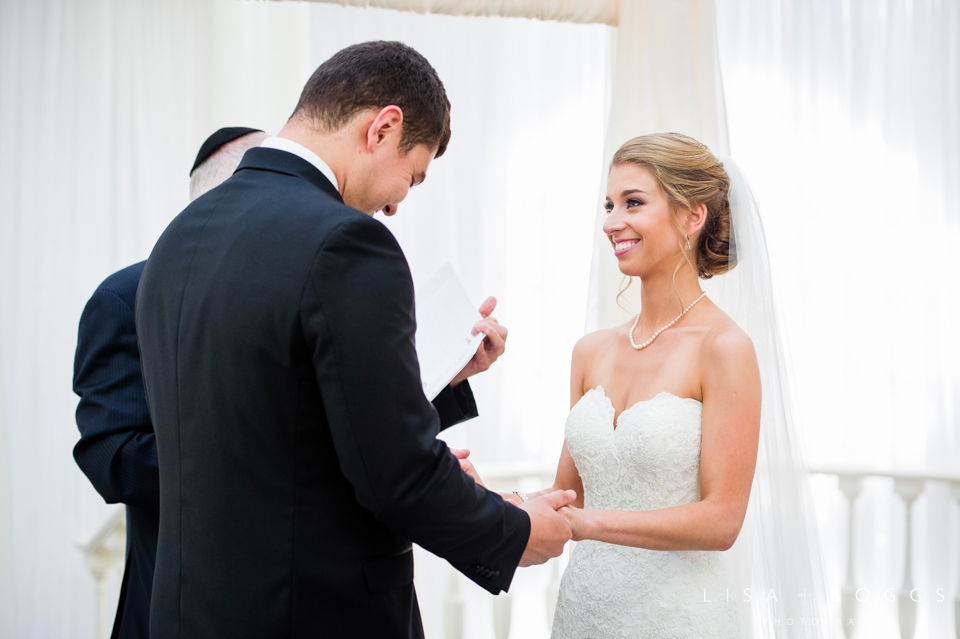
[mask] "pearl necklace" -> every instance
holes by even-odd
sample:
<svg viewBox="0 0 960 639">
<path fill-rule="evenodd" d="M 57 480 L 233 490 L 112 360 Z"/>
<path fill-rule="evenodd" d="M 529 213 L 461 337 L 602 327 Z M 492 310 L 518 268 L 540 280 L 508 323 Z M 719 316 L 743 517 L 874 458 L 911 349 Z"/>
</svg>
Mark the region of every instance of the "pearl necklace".
<svg viewBox="0 0 960 639">
<path fill-rule="evenodd" d="M 655 332 L 651 338 L 646 342 L 640 345 L 636 344 L 633 337 L 635 329 L 637 328 L 640 318 L 639 313 L 632 327 L 629 332 L 629 338 L 631 346 L 636 350 L 642 350 L 648 346 L 664 331 L 671 327 L 685 315 L 689 310 L 706 296 L 706 292 L 703 292 L 700 296 L 685 309 L 672 321 Z"/>
</svg>

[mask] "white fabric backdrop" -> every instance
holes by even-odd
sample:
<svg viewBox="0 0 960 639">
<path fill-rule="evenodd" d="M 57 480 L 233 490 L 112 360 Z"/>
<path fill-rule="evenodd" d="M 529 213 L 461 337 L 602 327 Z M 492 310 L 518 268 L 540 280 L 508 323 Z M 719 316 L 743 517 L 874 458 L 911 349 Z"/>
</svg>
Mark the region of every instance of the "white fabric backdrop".
<svg viewBox="0 0 960 639">
<path fill-rule="evenodd" d="M 582 333 L 604 119 L 604 65 L 609 28 L 512 19 L 440 17 L 321 5 L 258 3 L 229 0 L 0 0 L 0 371 L 2 471 L 12 487 L 10 510 L 0 509 L 0 543 L 4 538 L 3 516 L 12 514 L 13 574 L 0 573 L 0 596 L 14 584 L 17 636 L 25 638 L 92 637 L 94 620 L 93 582 L 73 541 L 96 530 L 109 511 L 73 462 L 75 397 L 70 390 L 77 324 L 82 307 L 98 283 L 111 272 L 146 257 L 158 234 L 187 201 L 187 173 L 202 139 L 219 126 L 246 125 L 277 131 L 291 112 L 303 84 L 316 65 L 347 44 L 377 38 L 402 39 L 426 54 L 444 79 L 453 105 L 453 139 L 450 149 L 389 223 L 408 253 L 416 278 L 425 277 L 449 259 L 477 303 L 490 293 L 502 300 L 497 315 L 511 330 L 507 355 L 474 385 L 482 418 L 456 428 L 451 436 L 486 461 L 536 458 L 556 462 L 568 400 L 568 369 L 571 346 Z M 417 573 L 429 636 L 440 636 L 440 601 L 446 578 L 429 579 L 438 564 L 426 557 Z M 547 634 L 539 615 L 528 627 L 518 618 L 517 631 L 528 637 Z M 483 636 L 491 623 L 487 615 L 469 621 L 471 637 Z M 543 574 L 531 570 L 520 579 L 543 581 Z M 0 569 L 12 546 L 0 545 Z M 491 605 L 473 587 L 465 593 Z"/>
<path fill-rule="evenodd" d="M 841 2 L 786 0 L 717 0 L 718 25 L 732 152 L 753 184 L 764 220 L 791 351 L 798 411 L 810 463 L 894 470 L 959 471 L 960 346 L 957 336 L 960 312 L 955 273 L 960 239 L 960 3 L 931 0 L 845 0 Z M 861 605 L 857 637 L 897 638 L 896 604 L 882 600 L 886 588 L 899 589 L 903 577 L 904 507 L 888 481 L 870 481 L 857 505 L 855 569 L 858 584 L 871 589 L 871 599 Z M 956 509 L 944 486 L 936 486 L 915 504 L 914 581 L 922 590 L 916 638 L 951 637 L 958 567 Z M 820 517 L 833 584 L 839 588 L 845 561 L 846 510 L 834 483 L 819 486 Z M 938 603 L 935 589 L 944 588 L 944 601 Z"/>
<path fill-rule="evenodd" d="M 0 599 L 15 584 L 18 637 L 90 637 L 93 624 L 92 581 L 71 541 L 94 530 L 108 511 L 72 462 L 75 398 L 69 390 L 78 314 L 95 285 L 110 272 L 146 256 L 158 233 L 186 202 L 187 170 L 202 139 L 220 125 L 250 125 L 276 131 L 288 114 L 306 77 L 323 58 L 348 43 L 381 37 L 404 39 L 428 55 L 446 82 L 453 102 L 454 145 L 389 224 L 404 244 L 418 279 L 450 258 L 474 298 L 497 293 L 504 308 L 497 315 L 513 329 L 506 358 L 476 384 L 483 418 L 455 430 L 453 438 L 487 461 L 536 457 L 554 462 L 566 409 L 569 348 L 582 332 L 596 203 L 603 161 L 606 29 L 520 20 L 451 18 L 324 6 L 188 0 L 0 0 L 0 414 L 0 468 L 11 485 L 14 574 L 4 574 L 4 499 L 0 496 Z M 919 0 L 816 2 L 718 0 L 717 21 L 733 152 L 750 178 L 764 214 L 788 330 L 808 459 L 819 462 L 956 468 L 958 389 L 957 298 L 950 266 L 958 260 L 959 30 L 956 3 Z M 888 486 L 873 486 L 858 506 L 858 575 L 875 593 L 860 636 L 894 636 L 893 605 L 882 602 L 881 590 L 900 585 L 903 530 Z M 917 582 L 946 587 L 946 604 L 924 599 L 917 637 L 947 637 L 957 570 L 956 515 L 943 492 L 918 504 Z M 841 522 L 845 511 L 824 492 L 822 515 Z M 424 606 L 425 623 L 436 636 L 439 613 Z M 518 636 L 544 635 L 546 628 L 531 621 Z M 939 518 L 950 520 L 950 535 L 933 536 Z M 446 584 L 427 581 L 424 603 Z M 0 635 L 12 614 L 0 603 Z M 843 567 L 837 548 L 827 566 Z"/>
</svg>

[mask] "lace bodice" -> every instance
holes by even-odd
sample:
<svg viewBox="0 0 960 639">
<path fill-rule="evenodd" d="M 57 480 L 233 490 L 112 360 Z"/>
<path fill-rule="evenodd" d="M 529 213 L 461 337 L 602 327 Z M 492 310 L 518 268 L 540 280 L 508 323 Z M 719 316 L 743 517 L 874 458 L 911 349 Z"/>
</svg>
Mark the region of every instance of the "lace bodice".
<svg viewBox="0 0 960 639">
<path fill-rule="evenodd" d="M 654 638 L 732 638 L 741 636 L 735 604 L 724 602 L 729 585 L 721 552 L 706 551 L 656 551 L 589 541 L 577 543 L 562 579 L 553 631 L 553 639 Z M 699 474 L 702 403 L 663 392 L 649 400 L 636 403 L 622 412 L 614 429 L 615 409 L 601 386 L 587 392 L 572 409 L 566 423 L 566 442 L 584 485 L 584 508 L 637 511 L 665 508 L 700 501 Z"/>
<path fill-rule="evenodd" d="M 586 393 L 570 412 L 566 427 L 566 442 L 584 484 L 585 509 L 650 510 L 699 501 L 700 418 L 702 406 L 698 400 L 679 397 L 663 392 L 651 399 L 637 403 L 623 411 L 618 418 L 617 429 L 613 428 L 615 410 L 601 385 Z"/>
</svg>

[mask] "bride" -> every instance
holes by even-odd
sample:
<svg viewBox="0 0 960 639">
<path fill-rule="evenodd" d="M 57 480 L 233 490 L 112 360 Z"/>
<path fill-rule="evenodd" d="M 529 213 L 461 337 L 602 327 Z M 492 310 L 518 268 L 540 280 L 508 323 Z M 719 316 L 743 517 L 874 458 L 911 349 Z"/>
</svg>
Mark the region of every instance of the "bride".
<svg viewBox="0 0 960 639">
<path fill-rule="evenodd" d="M 640 279 L 642 312 L 625 325 L 585 335 L 573 348 L 570 410 L 554 486 L 529 497 L 563 489 L 575 489 L 579 501 L 563 510 L 577 542 L 561 582 L 553 626 L 554 639 L 747 637 L 752 636 L 824 637 L 824 590 L 809 526 L 813 519 L 790 431 L 763 237 L 759 219 L 732 212 L 732 201 L 747 209 L 754 205 L 745 184 L 735 194 L 727 168 L 704 145 L 686 136 L 672 133 L 641 136 L 625 143 L 613 157 L 607 187 L 605 231 L 623 274 Z M 746 259 L 748 271 L 721 291 L 747 327 L 741 326 L 702 290 L 701 281 L 725 274 Z M 529 498 L 520 492 L 503 496 L 517 502 Z"/>
<path fill-rule="evenodd" d="M 578 543 L 562 580 L 554 626 L 554 637 L 648 636 L 653 637 L 741 637 L 734 607 L 712 602 L 731 585 L 717 554 L 732 547 L 743 525 L 757 458 L 761 400 L 759 369 L 751 340 L 701 289 L 700 280 L 725 273 L 732 265 L 728 178 L 720 162 L 704 146 L 682 135 L 663 134 L 632 139 L 615 154 L 608 181 L 604 229 L 623 274 L 640 278 L 642 313 L 625 325 L 588 334 L 574 348 L 571 378 L 571 408 L 554 489 L 574 488 L 583 500 L 565 512 Z M 713 593 L 710 604 L 701 603 L 703 589 Z"/>
</svg>

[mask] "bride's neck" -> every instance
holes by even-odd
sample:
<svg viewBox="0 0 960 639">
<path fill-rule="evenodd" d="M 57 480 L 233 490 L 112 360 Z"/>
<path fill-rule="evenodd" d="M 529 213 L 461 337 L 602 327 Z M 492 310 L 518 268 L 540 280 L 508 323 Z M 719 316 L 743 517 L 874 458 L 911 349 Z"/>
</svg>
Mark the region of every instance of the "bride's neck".
<svg viewBox="0 0 960 639">
<path fill-rule="evenodd" d="M 638 329 L 641 334 L 648 335 L 675 319 L 681 312 L 701 295 L 702 291 L 698 278 L 690 266 L 684 265 L 676 274 L 674 279 L 672 267 L 668 272 L 650 275 L 641 279 L 641 317 Z"/>
</svg>

